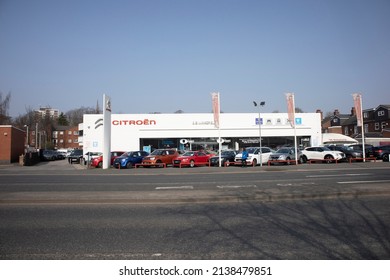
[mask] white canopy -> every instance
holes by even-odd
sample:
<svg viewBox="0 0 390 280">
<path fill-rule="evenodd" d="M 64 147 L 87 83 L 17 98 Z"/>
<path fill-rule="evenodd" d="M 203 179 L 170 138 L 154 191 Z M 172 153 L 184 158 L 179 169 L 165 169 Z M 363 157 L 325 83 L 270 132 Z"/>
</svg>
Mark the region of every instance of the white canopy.
<svg viewBox="0 0 390 280">
<path fill-rule="evenodd" d="M 355 144 L 359 142 L 357 140 L 345 135 L 336 133 L 323 133 L 322 136 L 322 141 L 324 145 L 327 144 Z"/>
</svg>

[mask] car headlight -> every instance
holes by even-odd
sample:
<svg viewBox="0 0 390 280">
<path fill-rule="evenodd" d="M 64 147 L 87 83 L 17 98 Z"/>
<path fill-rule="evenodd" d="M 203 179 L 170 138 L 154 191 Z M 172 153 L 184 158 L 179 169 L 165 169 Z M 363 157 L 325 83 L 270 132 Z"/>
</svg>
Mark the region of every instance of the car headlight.
<svg viewBox="0 0 390 280">
<path fill-rule="evenodd" d="M 153 160 L 151 161 L 155 160 L 155 157 L 149 157 L 151 158 L 147 158 L 147 160 Z"/>
</svg>

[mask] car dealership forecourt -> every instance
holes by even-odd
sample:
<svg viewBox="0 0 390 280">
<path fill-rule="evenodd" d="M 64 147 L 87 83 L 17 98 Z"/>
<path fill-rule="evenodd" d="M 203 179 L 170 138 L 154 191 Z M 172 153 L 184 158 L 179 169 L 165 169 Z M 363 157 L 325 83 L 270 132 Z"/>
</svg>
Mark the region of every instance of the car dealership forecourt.
<svg viewBox="0 0 390 280">
<path fill-rule="evenodd" d="M 175 148 L 179 150 L 218 149 L 218 139 L 220 135 L 223 140 L 222 149 L 233 149 L 237 150 L 243 147 L 259 146 L 259 130 L 258 113 L 221 113 L 220 118 L 220 129 L 215 129 L 213 113 L 199 113 L 191 114 L 183 113 L 181 114 L 111 114 L 111 151 L 116 150 L 130 151 L 135 150 L 145 150 L 149 152 L 158 148 Z M 289 122 L 287 113 L 261 113 L 261 132 L 262 146 L 267 146 L 273 148 L 284 145 L 294 146 L 294 131 Z M 297 113 L 295 117 L 297 145 L 302 147 L 322 145 L 321 125 L 321 117 L 319 113 Z M 83 136 L 82 140 L 84 152 L 102 152 L 104 132 L 102 122 L 103 114 L 85 114 L 82 123 Z"/>
</svg>

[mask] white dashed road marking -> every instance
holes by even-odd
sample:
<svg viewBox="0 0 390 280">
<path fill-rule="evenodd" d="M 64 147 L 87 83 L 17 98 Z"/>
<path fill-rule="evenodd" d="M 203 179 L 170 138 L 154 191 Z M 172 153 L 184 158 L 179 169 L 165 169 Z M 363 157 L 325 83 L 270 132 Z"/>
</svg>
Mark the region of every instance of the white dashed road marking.
<svg viewBox="0 0 390 280">
<path fill-rule="evenodd" d="M 226 189 L 231 189 L 246 188 L 257 188 L 257 186 L 255 185 L 224 185 L 222 186 L 217 186 L 217 188 Z"/>
<path fill-rule="evenodd" d="M 163 190 L 178 189 L 192 189 L 195 187 L 191 186 L 171 186 L 169 187 L 157 187 L 154 189 L 159 190 Z"/>
</svg>

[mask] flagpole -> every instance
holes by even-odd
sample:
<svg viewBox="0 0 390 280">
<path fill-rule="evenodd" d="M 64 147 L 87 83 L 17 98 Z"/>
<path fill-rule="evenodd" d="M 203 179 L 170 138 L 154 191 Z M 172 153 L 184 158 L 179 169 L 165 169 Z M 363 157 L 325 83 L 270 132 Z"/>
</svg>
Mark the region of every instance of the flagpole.
<svg viewBox="0 0 390 280">
<path fill-rule="evenodd" d="M 292 94 L 293 111 L 294 130 L 294 141 L 295 157 L 295 163 L 297 166 L 298 162 L 298 157 L 297 140 L 296 126 L 295 119 L 295 101 L 294 94 Z"/>
<path fill-rule="evenodd" d="M 218 131 L 219 139 L 218 137 L 219 149 L 219 166 L 220 168 L 222 166 L 221 161 L 221 151 L 222 143 L 221 138 L 220 121 L 220 116 L 217 118 L 219 119 L 218 122 L 219 120 L 218 127 Z M 218 93 L 218 115 L 220 115 L 220 94 L 218 91 L 217 95 Z"/>
<path fill-rule="evenodd" d="M 352 94 L 354 101 L 355 108 L 357 117 L 357 125 L 358 127 L 360 123 L 361 128 L 362 144 L 362 150 L 363 162 L 365 162 L 366 155 L 365 150 L 365 134 L 364 129 L 363 114 L 362 95 L 358 93 L 353 93 L 355 94 Z"/>
<path fill-rule="evenodd" d="M 362 143 L 363 161 L 365 162 L 366 155 L 365 150 L 365 138 L 364 125 L 362 111 L 363 106 L 362 103 L 362 98 L 360 94 L 359 99 L 360 97 L 361 111 L 360 110 L 361 118 L 361 127 Z"/>
<path fill-rule="evenodd" d="M 361 127 L 362 143 L 363 161 L 365 162 L 366 155 L 365 150 L 365 134 L 364 127 L 363 114 L 363 110 L 362 97 L 360 93 L 359 95 L 360 102 L 361 106 L 360 109 L 361 109 L 359 113 L 360 114 L 361 122 Z"/>
<path fill-rule="evenodd" d="M 220 125 L 220 93 L 218 92 L 213 92 L 212 94 L 211 92 L 214 117 L 214 124 L 215 126 L 218 130 L 218 145 L 219 143 L 218 149 L 219 167 L 221 167 L 221 147 L 222 143 Z"/>
<path fill-rule="evenodd" d="M 288 114 L 290 124 L 294 130 L 294 145 L 295 159 L 295 163 L 298 164 L 298 158 L 297 139 L 296 127 L 295 118 L 295 105 L 294 94 L 292 93 L 286 93 L 287 100 Z"/>
</svg>

